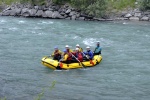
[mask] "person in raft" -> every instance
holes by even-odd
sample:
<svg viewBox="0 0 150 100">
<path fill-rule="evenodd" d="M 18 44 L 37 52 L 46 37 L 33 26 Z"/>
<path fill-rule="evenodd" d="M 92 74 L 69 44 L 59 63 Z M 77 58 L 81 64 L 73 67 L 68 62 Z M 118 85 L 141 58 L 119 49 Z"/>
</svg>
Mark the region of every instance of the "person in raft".
<svg viewBox="0 0 150 100">
<path fill-rule="evenodd" d="M 56 45 L 54 48 L 54 51 L 51 56 L 53 57 L 53 60 L 58 60 L 58 62 L 61 58 L 62 53 L 58 48 Z"/>
<path fill-rule="evenodd" d="M 100 43 L 101 42 L 97 41 L 97 45 L 94 51 L 94 55 L 98 55 L 101 54 L 102 48 L 100 47 Z"/>
<path fill-rule="evenodd" d="M 91 51 L 89 46 L 87 46 L 86 49 L 88 51 L 82 53 L 84 53 L 86 57 L 86 59 L 84 60 L 90 61 L 88 60 L 92 60 L 94 55 L 92 51 Z"/>
<path fill-rule="evenodd" d="M 60 62 L 67 63 L 67 64 L 71 63 L 72 58 L 72 54 L 67 52 L 66 48 L 64 51 L 63 49 L 64 54 L 63 55 L 63 59 L 60 60 Z"/>
<path fill-rule="evenodd" d="M 66 45 L 65 47 L 68 53 L 74 52 L 69 48 L 69 45 Z"/>
<path fill-rule="evenodd" d="M 77 45 L 76 43 L 76 48 L 79 48 L 79 51 L 82 52 L 83 52 L 83 50 L 78 43 Z"/>
<path fill-rule="evenodd" d="M 76 57 L 75 62 L 79 62 L 79 61 L 82 62 L 83 61 L 83 53 L 80 52 L 79 48 L 76 48 L 76 51 L 72 53 Z M 76 59 L 78 59 L 77 61 Z M 78 60 L 80 60 L 78 61 Z"/>
</svg>

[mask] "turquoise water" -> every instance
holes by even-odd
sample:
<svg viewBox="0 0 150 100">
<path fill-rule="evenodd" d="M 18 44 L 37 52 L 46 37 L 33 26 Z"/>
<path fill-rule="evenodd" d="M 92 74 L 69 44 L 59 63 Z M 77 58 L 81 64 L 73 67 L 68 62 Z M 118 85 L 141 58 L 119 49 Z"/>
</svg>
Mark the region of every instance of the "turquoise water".
<svg viewBox="0 0 150 100">
<path fill-rule="evenodd" d="M 0 99 L 5 97 L 9 100 L 34 100 L 37 96 L 44 88 L 44 95 L 41 100 L 149 100 L 150 96 L 150 64 L 149 60 L 150 54 L 150 22 L 130 22 L 126 21 L 110 22 L 103 22 L 81 21 L 60 20 L 46 19 L 23 18 L 7 17 L 0 17 Z M 40 62 L 42 57 L 46 55 L 50 55 L 56 44 L 62 51 L 66 44 L 70 45 L 73 50 L 78 42 L 85 51 L 85 47 L 89 45 L 93 51 L 94 50 L 96 41 L 100 41 L 103 49 L 102 53 L 103 59 L 101 63 L 95 67 L 83 69 L 75 69 L 64 71 L 54 71 L 50 69 L 43 66 Z M 56 81 L 55 88 L 50 92 L 50 87 L 53 81 Z"/>
</svg>

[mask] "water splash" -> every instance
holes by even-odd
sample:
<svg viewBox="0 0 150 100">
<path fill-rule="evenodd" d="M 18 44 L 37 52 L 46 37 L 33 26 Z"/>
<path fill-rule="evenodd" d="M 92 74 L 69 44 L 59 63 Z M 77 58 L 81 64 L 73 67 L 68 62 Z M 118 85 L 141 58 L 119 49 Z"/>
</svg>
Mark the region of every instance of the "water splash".
<svg viewBox="0 0 150 100">
<path fill-rule="evenodd" d="M 83 41 L 83 42 L 85 45 L 94 47 L 95 46 L 97 41 L 100 41 L 101 45 L 101 46 L 110 47 L 113 43 L 114 42 L 108 39 L 100 38 L 85 38 Z"/>
<path fill-rule="evenodd" d="M 26 22 L 24 21 L 22 21 L 22 20 L 17 23 L 21 24 Z"/>
<path fill-rule="evenodd" d="M 0 19 L 0 23 L 4 23 L 8 21 L 2 19 L 1 21 Z"/>
<path fill-rule="evenodd" d="M 84 44 L 88 46 L 94 46 L 96 41 L 98 41 L 96 39 L 92 38 L 85 38 L 83 41 Z"/>
<path fill-rule="evenodd" d="M 41 21 L 41 22 L 37 24 L 53 24 L 55 22 L 49 21 Z"/>
<path fill-rule="evenodd" d="M 123 22 L 124 25 L 129 24 L 127 22 Z"/>
</svg>

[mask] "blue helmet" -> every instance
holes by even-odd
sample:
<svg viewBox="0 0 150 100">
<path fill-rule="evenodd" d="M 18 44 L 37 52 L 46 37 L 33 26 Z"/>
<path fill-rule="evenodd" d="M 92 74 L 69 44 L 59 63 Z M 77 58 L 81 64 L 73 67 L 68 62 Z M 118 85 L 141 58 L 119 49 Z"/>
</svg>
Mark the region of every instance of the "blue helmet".
<svg viewBox="0 0 150 100">
<path fill-rule="evenodd" d="M 56 47 L 55 45 L 54 49 L 58 49 L 57 45 Z"/>
<path fill-rule="evenodd" d="M 63 52 L 67 52 L 66 48 L 65 50 L 64 48 Z"/>
</svg>

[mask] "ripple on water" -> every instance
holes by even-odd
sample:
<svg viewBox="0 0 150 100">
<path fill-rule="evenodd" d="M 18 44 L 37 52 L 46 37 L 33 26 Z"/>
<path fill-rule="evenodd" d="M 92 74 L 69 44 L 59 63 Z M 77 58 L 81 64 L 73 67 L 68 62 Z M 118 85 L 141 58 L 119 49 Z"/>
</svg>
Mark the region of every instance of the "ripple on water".
<svg viewBox="0 0 150 100">
<path fill-rule="evenodd" d="M 10 28 L 9 29 L 9 30 L 14 31 L 18 30 L 18 28 L 16 27 L 12 27 Z"/>
<path fill-rule="evenodd" d="M 73 39 L 79 39 L 82 38 L 78 36 L 74 36 Z"/>
<path fill-rule="evenodd" d="M 37 24 L 45 24 L 43 25 L 49 24 L 53 24 L 55 22 L 49 21 L 42 21 Z"/>
</svg>

